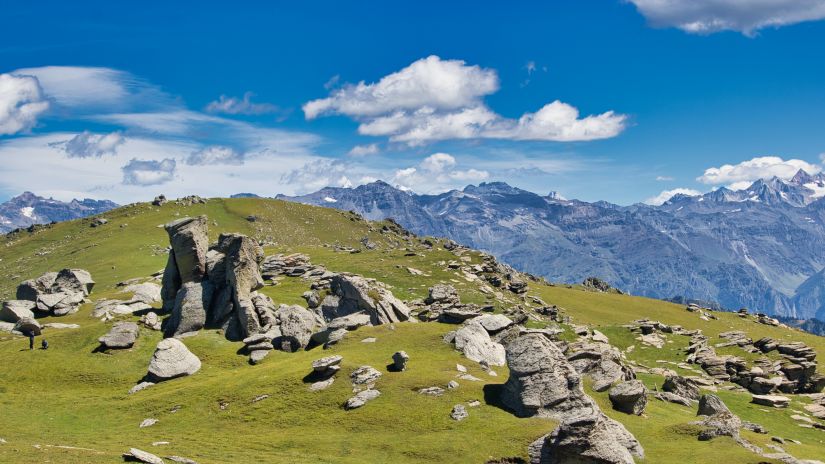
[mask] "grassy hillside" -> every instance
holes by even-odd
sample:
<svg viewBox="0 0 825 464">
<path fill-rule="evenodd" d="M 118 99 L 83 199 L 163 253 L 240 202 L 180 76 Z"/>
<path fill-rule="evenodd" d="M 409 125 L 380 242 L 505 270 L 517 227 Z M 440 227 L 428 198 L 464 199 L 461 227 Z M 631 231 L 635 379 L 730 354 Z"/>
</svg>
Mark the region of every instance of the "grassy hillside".
<svg viewBox="0 0 825 464">
<path fill-rule="evenodd" d="M 215 331 L 205 331 L 184 341 L 204 364 L 194 376 L 163 383 L 132 396 L 125 392 L 143 376 L 160 334 L 143 328 L 134 349 L 109 354 L 92 352 L 110 325 L 89 317 L 92 305 L 84 305 L 79 313 L 40 322 L 78 323 L 82 328 L 44 331 L 52 348 L 30 352 L 24 339 L 0 333 L 0 439 L 0 462 L 51 462 L 76 463 L 117 462 L 121 453 L 134 446 L 162 456 L 183 455 L 204 463 L 237 462 L 479 462 L 502 457 L 526 457 L 526 444 L 555 428 L 553 421 L 517 418 L 497 405 L 495 391 L 508 377 L 504 366 L 492 377 L 440 340 L 453 326 L 436 323 L 410 323 L 359 329 L 331 349 L 294 353 L 273 352 L 262 364 L 251 367 L 238 351 L 242 344 L 229 342 Z M 383 224 L 366 222 L 349 213 L 273 200 L 233 198 L 189 206 L 134 204 L 108 213 L 106 226 L 90 228 L 90 219 L 61 223 L 37 232 L 6 236 L 0 244 L 0 299 L 12 298 L 19 281 L 65 267 L 87 268 L 97 281 L 92 300 L 118 295 L 118 281 L 148 276 L 164 267 L 168 237 L 160 225 L 178 217 L 207 214 L 212 240 L 221 232 L 242 232 L 264 242 L 267 254 L 301 252 L 331 270 L 353 272 L 389 283 L 394 294 L 403 299 L 423 298 L 432 284 L 445 281 L 456 286 L 464 302 L 488 302 L 504 308 L 515 300 L 496 301 L 479 291 L 479 284 L 444 265 L 457 257 L 439 246 L 423 249 L 418 239 L 380 231 Z M 676 305 L 648 299 L 533 283 L 529 293 L 563 308 L 575 323 L 597 326 L 622 350 L 634 345 L 627 358 L 644 366 L 681 369 L 671 364 L 684 360 L 687 337 L 672 335 L 663 349 L 642 347 L 622 325 L 643 317 L 702 330 L 711 337 L 732 329 L 745 330 L 750 336 L 803 341 L 825 354 L 825 339 L 798 331 L 768 327 L 727 314 L 707 323 Z M 611 411 L 606 393 L 593 394 L 610 416 L 624 423 L 646 448 L 646 462 L 766 462 L 725 438 L 702 443 L 696 440 L 695 409 L 652 400 L 644 417 L 629 416 Z M 719 392 L 735 414 L 766 426 L 769 435 L 746 434 L 746 438 L 763 447 L 773 434 L 802 442 L 783 446 L 798 459 L 825 456 L 825 431 L 799 427 L 792 418 L 808 399 L 797 395 L 788 410 L 771 410 L 749 404 L 750 394 Z M 345 412 L 340 406 L 352 393 L 347 374 L 365 363 L 384 372 L 376 386 L 383 394 L 363 408 Z M 341 353 L 344 367 L 331 389 L 310 393 L 304 380 L 314 359 Z M 287 278 L 262 290 L 278 303 L 304 304 L 301 294 L 309 287 L 303 279 Z M 460 387 L 438 398 L 419 395 L 415 389 L 444 384 L 456 378 L 456 362 L 464 365 L 482 382 L 460 381 Z M 396 350 L 405 350 L 411 357 L 408 370 L 398 374 L 385 369 Z M 452 405 L 480 400 L 466 421 L 456 422 L 448 418 Z M 356 254 L 336 250 L 334 244 L 358 248 L 364 236 L 379 246 Z M 651 389 L 662 383 L 661 376 L 641 375 Z M 160 420 L 155 426 L 140 429 L 139 423 L 147 417 Z M 480 262 L 478 253 L 469 253 L 471 262 Z M 376 343 L 361 343 L 365 337 L 376 337 Z"/>
</svg>

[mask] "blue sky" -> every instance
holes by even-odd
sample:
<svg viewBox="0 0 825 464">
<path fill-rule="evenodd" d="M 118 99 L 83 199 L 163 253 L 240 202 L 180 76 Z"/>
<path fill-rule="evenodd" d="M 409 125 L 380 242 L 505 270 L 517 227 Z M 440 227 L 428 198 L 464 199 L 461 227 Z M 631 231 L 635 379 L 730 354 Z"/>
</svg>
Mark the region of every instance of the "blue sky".
<svg viewBox="0 0 825 464">
<path fill-rule="evenodd" d="M 401 4 L 397 2 L 181 3 L 142 2 L 140 9 L 110 2 L 6 4 L 0 42 L 0 201 L 28 189 L 55 198 L 93 197 L 125 202 L 144 200 L 162 192 L 174 196 L 194 193 L 213 196 L 249 191 L 263 195 L 306 192 L 328 185 L 355 185 L 379 178 L 419 192 L 435 192 L 483 181 L 501 180 L 542 194 L 555 190 L 566 197 L 628 204 L 652 198 L 667 190 L 706 191 L 721 185 L 740 185 L 762 176 L 783 175 L 799 167 L 819 172 L 825 145 L 825 0 L 766 0 L 755 7 L 742 0 L 583 0 L 566 2 L 420 2 Z"/>
</svg>

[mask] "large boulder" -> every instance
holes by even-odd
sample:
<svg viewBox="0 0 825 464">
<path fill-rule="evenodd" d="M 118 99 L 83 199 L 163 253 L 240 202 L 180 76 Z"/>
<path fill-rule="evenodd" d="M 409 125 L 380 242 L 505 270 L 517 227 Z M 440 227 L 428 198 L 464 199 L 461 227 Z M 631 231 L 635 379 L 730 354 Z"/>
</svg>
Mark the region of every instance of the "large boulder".
<svg viewBox="0 0 825 464">
<path fill-rule="evenodd" d="M 704 394 L 699 400 L 697 415 L 711 416 L 717 414 L 730 411 L 724 403 L 718 396 L 711 394 Z"/>
<path fill-rule="evenodd" d="M 52 286 L 53 291 L 59 291 L 69 293 L 82 293 L 85 297 L 90 294 L 95 284 L 89 272 L 81 269 L 63 269 L 58 273 Z"/>
<path fill-rule="evenodd" d="M 643 448 L 631 433 L 621 424 L 599 411 L 587 414 L 577 414 L 564 418 L 556 429 L 550 434 L 540 439 L 531 448 L 532 463 L 546 464 L 634 464 L 634 456 L 644 458 Z"/>
<path fill-rule="evenodd" d="M 9 300 L 2 303 L 2 308 L 0 308 L 0 321 L 15 323 L 22 318 L 26 317 L 29 318 L 34 318 L 35 302 L 26 300 Z"/>
<path fill-rule="evenodd" d="M 35 319 L 27 317 L 23 317 L 18 320 L 15 324 L 13 328 L 14 331 L 17 331 L 25 335 L 40 335 L 42 330 L 41 326 Z"/>
<path fill-rule="evenodd" d="M 321 306 L 323 317 L 328 321 L 360 312 L 370 316 L 371 325 L 376 325 L 401 322 L 409 319 L 410 309 L 380 282 L 355 275 L 340 274 L 333 276 L 330 283 L 332 294 L 337 298 L 325 299 Z"/>
<path fill-rule="evenodd" d="M 700 395 L 698 386 L 691 380 L 677 375 L 666 376 L 662 388 L 665 392 L 669 392 L 690 400 L 698 400 Z"/>
<path fill-rule="evenodd" d="M 517 415 L 523 417 L 535 416 L 560 420 L 576 411 L 587 410 L 597 410 L 598 406 L 583 392 L 580 375 L 567 361 L 562 353 L 550 340 L 539 334 L 527 334 L 516 339 L 507 346 L 506 358 L 510 371 L 510 376 L 504 386 L 501 401 Z"/>
<path fill-rule="evenodd" d="M 200 282 L 206 275 L 206 255 L 208 247 L 208 228 L 206 216 L 200 216 L 195 218 L 185 217 L 169 223 L 165 225 L 165 229 L 168 233 L 172 250 L 169 252 L 173 255 L 179 278 L 182 283 L 193 282 Z"/>
<path fill-rule="evenodd" d="M 201 281 L 197 282 L 192 281 L 183 283 L 177 294 L 176 299 L 172 313 L 167 323 L 169 328 L 168 334 L 172 336 L 178 336 L 200 330 L 205 326 L 207 317 L 207 311 L 212 297 L 213 289 L 209 281 Z"/>
<path fill-rule="evenodd" d="M 437 284 L 429 289 L 428 295 L 424 302 L 428 304 L 456 305 L 460 304 L 460 299 L 456 290 L 452 285 L 442 284 Z"/>
<path fill-rule="evenodd" d="M 481 324 L 472 319 L 456 331 L 454 341 L 456 349 L 460 351 L 469 359 L 480 363 L 483 362 L 492 366 L 500 366 L 506 364 L 506 357 L 505 348 L 500 344 L 492 341 L 488 333 Z"/>
<path fill-rule="evenodd" d="M 80 269 L 64 269 L 59 272 L 49 272 L 35 279 L 24 281 L 17 287 L 17 299 L 34 302 L 32 310 L 44 315 L 62 316 L 76 312 L 85 299 L 90 293 L 95 283 L 88 271 Z"/>
<path fill-rule="evenodd" d="M 624 365 L 620 350 L 608 344 L 588 341 L 580 341 L 569 345 L 566 352 L 567 359 L 574 368 L 581 374 L 589 376 L 593 382 L 592 388 L 596 391 L 604 391 L 617 382 L 625 380 L 632 380 L 635 376 L 632 370 Z"/>
<path fill-rule="evenodd" d="M 610 389 L 608 395 L 614 409 L 628 414 L 641 415 L 644 411 L 647 402 L 646 397 L 647 390 L 642 382 L 638 380 L 632 380 L 619 383 Z"/>
<path fill-rule="evenodd" d="M 24 281 L 17 287 L 16 294 L 16 298 L 19 300 L 23 300 L 36 301 L 38 296 L 41 294 L 50 293 L 53 285 L 57 277 L 58 272 L 48 272 L 37 278 Z"/>
<path fill-rule="evenodd" d="M 106 335 L 99 338 L 99 342 L 104 349 L 120 349 L 131 348 L 134 344 L 139 334 L 139 328 L 137 324 L 133 322 L 116 322 Z"/>
<path fill-rule="evenodd" d="M 159 342 L 149 364 L 148 375 L 149 380 L 153 382 L 158 382 L 193 374 L 199 370 L 201 366 L 201 361 L 192 353 L 188 349 L 180 340 L 173 338 L 167 338 Z"/>
<path fill-rule="evenodd" d="M 274 340 L 274 345 L 281 350 L 291 352 L 306 348 L 311 338 L 315 328 L 315 317 L 312 312 L 298 305 L 281 305 L 275 312 L 275 317 L 278 323 L 280 330 L 281 336 Z"/>
</svg>

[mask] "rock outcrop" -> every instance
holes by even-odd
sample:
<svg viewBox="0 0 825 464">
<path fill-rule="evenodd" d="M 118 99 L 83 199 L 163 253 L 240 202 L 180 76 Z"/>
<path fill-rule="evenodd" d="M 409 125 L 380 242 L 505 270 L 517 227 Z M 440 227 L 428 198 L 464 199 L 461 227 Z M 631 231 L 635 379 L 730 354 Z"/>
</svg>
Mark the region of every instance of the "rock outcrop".
<svg viewBox="0 0 825 464">
<path fill-rule="evenodd" d="M 139 328 L 137 324 L 133 322 L 116 322 L 107 334 L 99 338 L 99 342 L 103 349 L 122 349 L 131 348 L 134 344 L 139 334 Z"/>
<path fill-rule="evenodd" d="M 641 415 L 644 411 L 647 401 L 646 396 L 647 390 L 642 382 L 638 380 L 632 380 L 619 383 L 611 388 L 608 393 L 609 397 L 614 409 L 628 414 Z"/>
<path fill-rule="evenodd" d="M 188 349 L 180 340 L 173 338 L 167 338 L 159 342 L 150 362 L 148 372 L 147 379 L 151 382 L 159 382 L 193 374 L 197 372 L 201 366 L 201 361 L 192 353 Z"/>
<path fill-rule="evenodd" d="M 42 316 L 61 316 L 74 313 L 90 294 L 95 284 L 89 272 L 81 269 L 64 269 L 58 272 L 49 272 L 35 279 L 23 281 L 17 288 L 16 295 L 17 300 L 12 300 L 12 306 L 17 309 L 30 306 L 35 315 Z M 7 317 L 11 317 L 10 311 L 6 312 L 4 303 L 4 313 Z M 34 305 L 23 303 L 22 301 L 34 302 Z"/>
<path fill-rule="evenodd" d="M 517 338 L 507 346 L 507 363 L 510 369 L 510 376 L 503 389 L 501 401 L 519 416 L 526 417 L 534 416 L 550 418 L 561 421 L 558 428 L 548 435 L 537 440 L 529 449 L 533 462 L 540 463 L 592 462 L 597 463 L 633 463 L 633 456 L 643 457 L 644 453 L 640 444 L 622 425 L 606 416 L 592 399 L 583 392 L 580 374 L 567 360 L 559 348 L 542 334 L 528 334 Z"/>
<path fill-rule="evenodd" d="M 492 366 L 500 366 L 506 364 L 506 355 L 504 346 L 491 340 L 489 334 L 482 324 L 473 319 L 466 323 L 456 331 L 454 341 L 456 349 L 462 352 L 464 356 L 473 361 L 481 363 L 485 363 Z"/>
</svg>

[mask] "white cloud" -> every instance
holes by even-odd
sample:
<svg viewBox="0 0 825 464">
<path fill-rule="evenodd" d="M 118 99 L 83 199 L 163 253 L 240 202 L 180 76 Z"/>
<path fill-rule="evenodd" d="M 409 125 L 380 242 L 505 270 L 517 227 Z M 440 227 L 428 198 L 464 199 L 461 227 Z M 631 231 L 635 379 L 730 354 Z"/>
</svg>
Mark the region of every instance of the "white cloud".
<svg viewBox="0 0 825 464">
<path fill-rule="evenodd" d="M 654 179 L 657 181 L 663 182 L 666 181 L 672 181 L 675 179 L 671 176 L 658 176 Z"/>
<path fill-rule="evenodd" d="M 436 153 L 429 156 L 422 161 L 419 166 L 424 170 L 433 173 L 440 173 L 455 166 L 456 165 L 456 161 L 454 157 L 445 153 Z"/>
<path fill-rule="evenodd" d="M 167 158 L 159 161 L 132 159 L 126 165 L 122 167 L 124 184 L 133 185 L 149 186 L 162 184 L 171 181 L 174 177 L 176 169 L 176 160 Z"/>
<path fill-rule="evenodd" d="M 380 150 L 378 144 L 374 143 L 373 144 L 363 145 L 356 145 L 348 152 L 348 156 L 355 157 L 363 157 L 378 154 Z"/>
<path fill-rule="evenodd" d="M 806 21 L 825 19 L 825 0 L 628 0 L 656 27 L 676 27 L 688 33 L 708 34 L 726 30 L 738 31 L 746 35 L 752 35 L 760 29 L 768 27 L 778 27 Z"/>
<path fill-rule="evenodd" d="M 645 204 L 658 206 L 663 204 L 669 200 L 674 196 L 678 194 L 682 195 L 691 196 L 697 196 L 703 194 L 696 190 L 691 189 L 687 188 L 677 188 L 675 189 L 662 191 L 661 193 L 654 197 L 649 198 L 644 201 Z"/>
<path fill-rule="evenodd" d="M 37 118 L 49 108 L 49 102 L 45 99 L 40 85 L 36 77 L 24 75 L 0 74 L 0 135 L 9 135 L 28 131 L 37 123 Z"/>
<path fill-rule="evenodd" d="M 215 113 L 253 115 L 257 115 L 277 112 L 281 111 L 279 107 L 275 105 L 267 103 L 252 103 L 251 98 L 255 95 L 251 92 L 245 92 L 242 98 L 232 97 L 221 95 L 217 101 L 210 102 L 206 107 L 206 112 Z"/>
<path fill-rule="evenodd" d="M 438 192 L 462 186 L 466 183 L 484 180 L 489 178 L 489 172 L 475 169 L 461 170 L 455 169 L 457 162 L 454 156 L 444 153 L 434 153 L 423 160 L 416 166 L 396 170 L 392 177 L 392 183 L 407 190 L 413 190 L 426 193 Z"/>
<path fill-rule="evenodd" d="M 230 147 L 213 145 L 192 152 L 186 159 L 186 164 L 191 165 L 233 164 L 242 164 L 244 161 L 244 154 L 237 151 Z"/>
<path fill-rule="evenodd" d="M 74 158 L 99 157 L 116 154 L 117 148 L 126 141 L 121 132 L 114 132 L 107 134 L 95 134 L 85 131 L 68 140 L 52 144 L 52 146 L 60 148 L 70 157 Z"/>
<path fill-rule="evenodd" d="M 557 101 L 547 104 L 534 113 L 527 113 L 516 120 L 502 117 L 487 107 L 482 98 L 499 90 L 498 74 L 493 70 L 469 65 L 459 60 L 443 60 L 435 55 L 414 62 L 404 69 L 381 78 L 377 83 L 368 84 L 363 81 L 355 85 L 347 85 L 331 93 L 329 97 L 308 102 L 303 107 L 307 119 L 334 114 L 346 115 L 360 122 L 358 130 L 362 135 L 387 136 L 392 141 L 414 146 L 442 140 L 486 138 L 517 140 L 567 141 L 583 141 L 614 137 L 624 130 L 627 117 L 611 111 L 581 118 L 577 109 L 571 105 Z"/>
<path fill-rule="evenodd" d="M 821 167 L 798 159 L 785 160 L 776 156 L 764 156 L 751 159 L 734 165 L 729 164 L 706 169 L 703 175 L 697 178 L 697 181 L 710 185 L 733 184 L 737 183 L 741 186 L 745 183 L 751 183 L 761 178 L 769 178 L 774 176 L 784 179 L 791 179 L 801 168 L 810 174 L 815 174 L 821 171 Z"/>
</svg>

